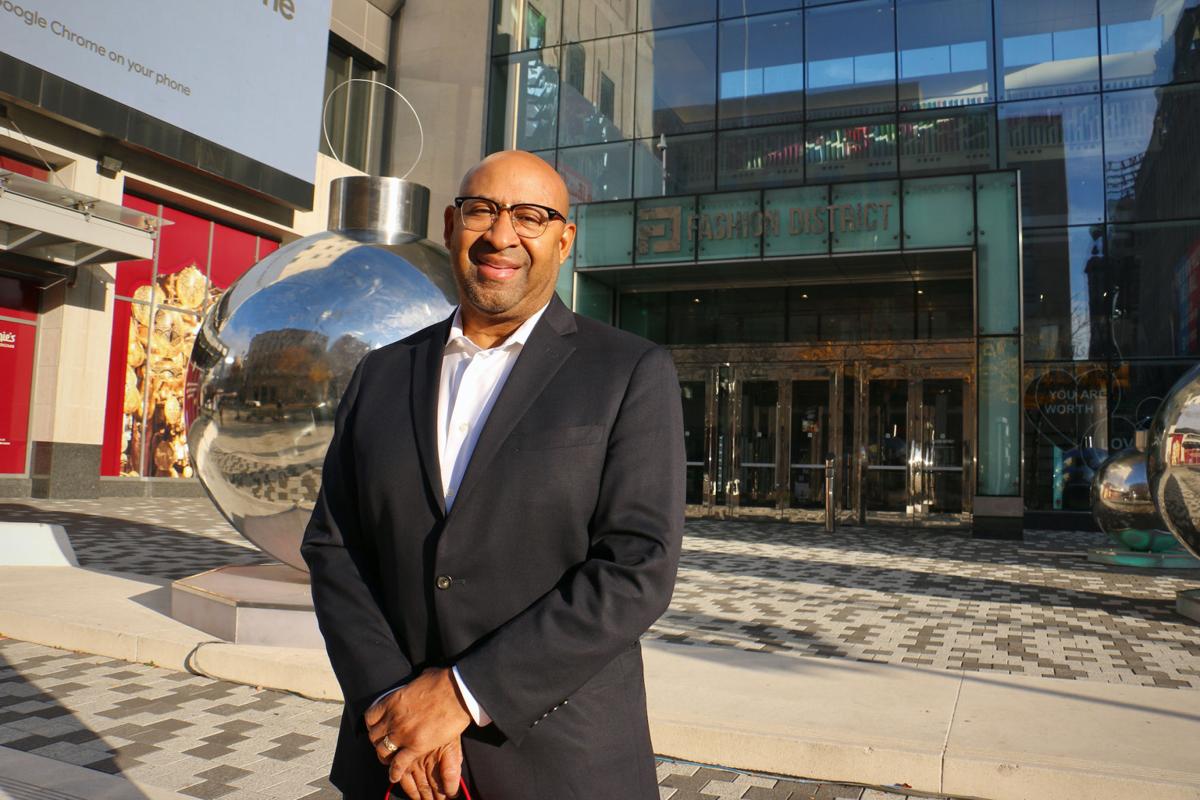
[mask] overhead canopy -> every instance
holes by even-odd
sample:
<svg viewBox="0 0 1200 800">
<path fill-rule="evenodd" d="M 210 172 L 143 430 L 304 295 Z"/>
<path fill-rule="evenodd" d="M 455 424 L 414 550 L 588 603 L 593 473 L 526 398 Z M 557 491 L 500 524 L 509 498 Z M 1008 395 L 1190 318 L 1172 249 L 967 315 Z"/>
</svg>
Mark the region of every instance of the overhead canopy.
<svg viewBox="0 0 1200 800">
<path fill-rule="evenodd" d="M 0 168 L 0 255 L 10 255 L 27 268 L 42 266 L 52 273 L 67 268 L 104 263 L 152 258 L 159 221 L 156 217 Z"/>
</svg>

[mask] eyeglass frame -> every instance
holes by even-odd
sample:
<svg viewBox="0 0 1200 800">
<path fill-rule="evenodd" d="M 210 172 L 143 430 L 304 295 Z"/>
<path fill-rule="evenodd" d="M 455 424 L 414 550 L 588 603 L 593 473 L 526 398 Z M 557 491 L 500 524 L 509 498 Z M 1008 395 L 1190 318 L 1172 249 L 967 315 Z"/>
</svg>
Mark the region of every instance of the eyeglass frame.
<svg viewBox="0 0 1200 800">
<path fill-rule="evenodd" d="M 513 231 L 521 238 L 530 239 L 540 238 L 545 232 L 551 222 L 559 219 L 564 223 L 570 222 L 566 216 L 554 208 L 539 204 L 526 202 L 511 204 L 500 203 L 490 198 L 479 196 L 461 196 L 454 198 L 454 205 L 465 228 L 469 230 L 474 230 L 467 225 L 462 213 L 462 207 L 468 200 L 477 200 L 486 202 L 495 207 L 494 218 L 490 225 L 477 233 L 489 230 L 494 226 L 502 211 L 508 211 L 510 215 L 510 225 L 513 208 L 525 206 L 537 208 L 546 212 L 549 218 L 541 232 L 535 235 L 522 235 L 513 223 Z"/>
</svg>

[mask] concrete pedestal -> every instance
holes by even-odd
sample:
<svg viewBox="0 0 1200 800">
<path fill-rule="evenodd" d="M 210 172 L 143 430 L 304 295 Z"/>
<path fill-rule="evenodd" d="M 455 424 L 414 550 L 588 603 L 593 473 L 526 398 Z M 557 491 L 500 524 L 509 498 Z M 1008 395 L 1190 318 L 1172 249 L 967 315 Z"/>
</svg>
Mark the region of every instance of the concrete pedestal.
<svg viewBox="0 0 1200 800">
<path fill-rule="evenodd" d="M 63 525 L 0 521 L 0 566 L 78 566 L 75 553 Z"/>
<path fill-rule="evenodd" d="M 233 643 L 300 648 L 324 648 L 324 643 L 317 626 L 307 574 L 283 564 L 223 567 L 175 581 L 171 593 L 171 614 L 175 620 Z"/>
<path fill-rule="evenodd" d="M 1200 590 L 1186 590 L 1177 593 L 1176 604 L 1177 613 L 1194 621 L 1200 622 Z"/>
</svg>

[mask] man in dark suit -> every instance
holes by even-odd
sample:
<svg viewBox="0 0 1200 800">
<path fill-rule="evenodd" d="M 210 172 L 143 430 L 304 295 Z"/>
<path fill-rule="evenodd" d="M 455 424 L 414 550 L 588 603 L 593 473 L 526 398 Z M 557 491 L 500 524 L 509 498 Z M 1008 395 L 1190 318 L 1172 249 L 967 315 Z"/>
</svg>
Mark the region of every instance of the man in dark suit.
<svg viewBox="0 0 1200 800">
<path fill-rule="evenodd" d="M 572 313 L 554 295 L 559 266 L 570 253 L 576 227 L 566 219 L 568 194 L 557 173 L 534 155 L 510 150 L 486 158 L 463 179 L 459 199 L 445 212 L 445 236 L 461 299 L 454 317 L 365 356 L 345 391 L 324 468 L 323 486 L 301 549 L 310 569 L 316 613 L 346 702 L 330 779 L 352 800 L 382 800 L 390 778 L 410 797 L 454 796 L 460 770 L 475 800 L 649 800 L 658 796 L 647 719 L 639 637 L 669 605 L 682 537 L 684 452 L 678 383 L 670 356 L 648 341 Z"/>
</svg>

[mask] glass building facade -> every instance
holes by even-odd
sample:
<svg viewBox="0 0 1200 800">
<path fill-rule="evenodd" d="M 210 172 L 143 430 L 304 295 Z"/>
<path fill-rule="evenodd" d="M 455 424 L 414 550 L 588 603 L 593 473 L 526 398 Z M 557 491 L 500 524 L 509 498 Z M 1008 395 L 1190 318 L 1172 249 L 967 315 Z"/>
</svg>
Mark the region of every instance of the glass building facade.
<svg viewBox="0 0 1200 800">
<path fill-rule="evenodd" d="M 805 508 L 826 455 L 835 457 L 843 508 L 971 508 L 970 496 L 1017 496 L 1029 511 L 1087 510 L 1090 476 L 1107 452 L 1128 447 L 1175 379 L 1200 357 L 1200 161 L 1200 0 L 495 0 L 487 147 L 531 149 L 557 168 L 570 189 L 580 236 L 559 288 L 577 309 L 670 345 L 680 366 L 695 484 L 690 501 L 782 510 Z M 1018 211 L 1011 214 L 1018 294 L 1005 301 L 1008 276 L 991 285 L 984 265 L 1004 230 L 1005 202 L 990 205 L 983 188 L 1013 177 L 1019 185 Z M 1013 486 L 989 485 L 988 456 L 1016 468 Z M 808 408 L 799 400 L 817 379 L 829 381 L 828 401 Z M 886 372 L 902 342 L 910 355 L 908 372 Z M 923 476 L 906 466 L 924 436 Z M 945 372 L 959 346 L 969 362 L 960 374 Z M 993 413 L 988 406 L 1016 402 L 1016 413 Z M 993 318 L 1013 312 L 1015 328 Z"/>
</svg>

